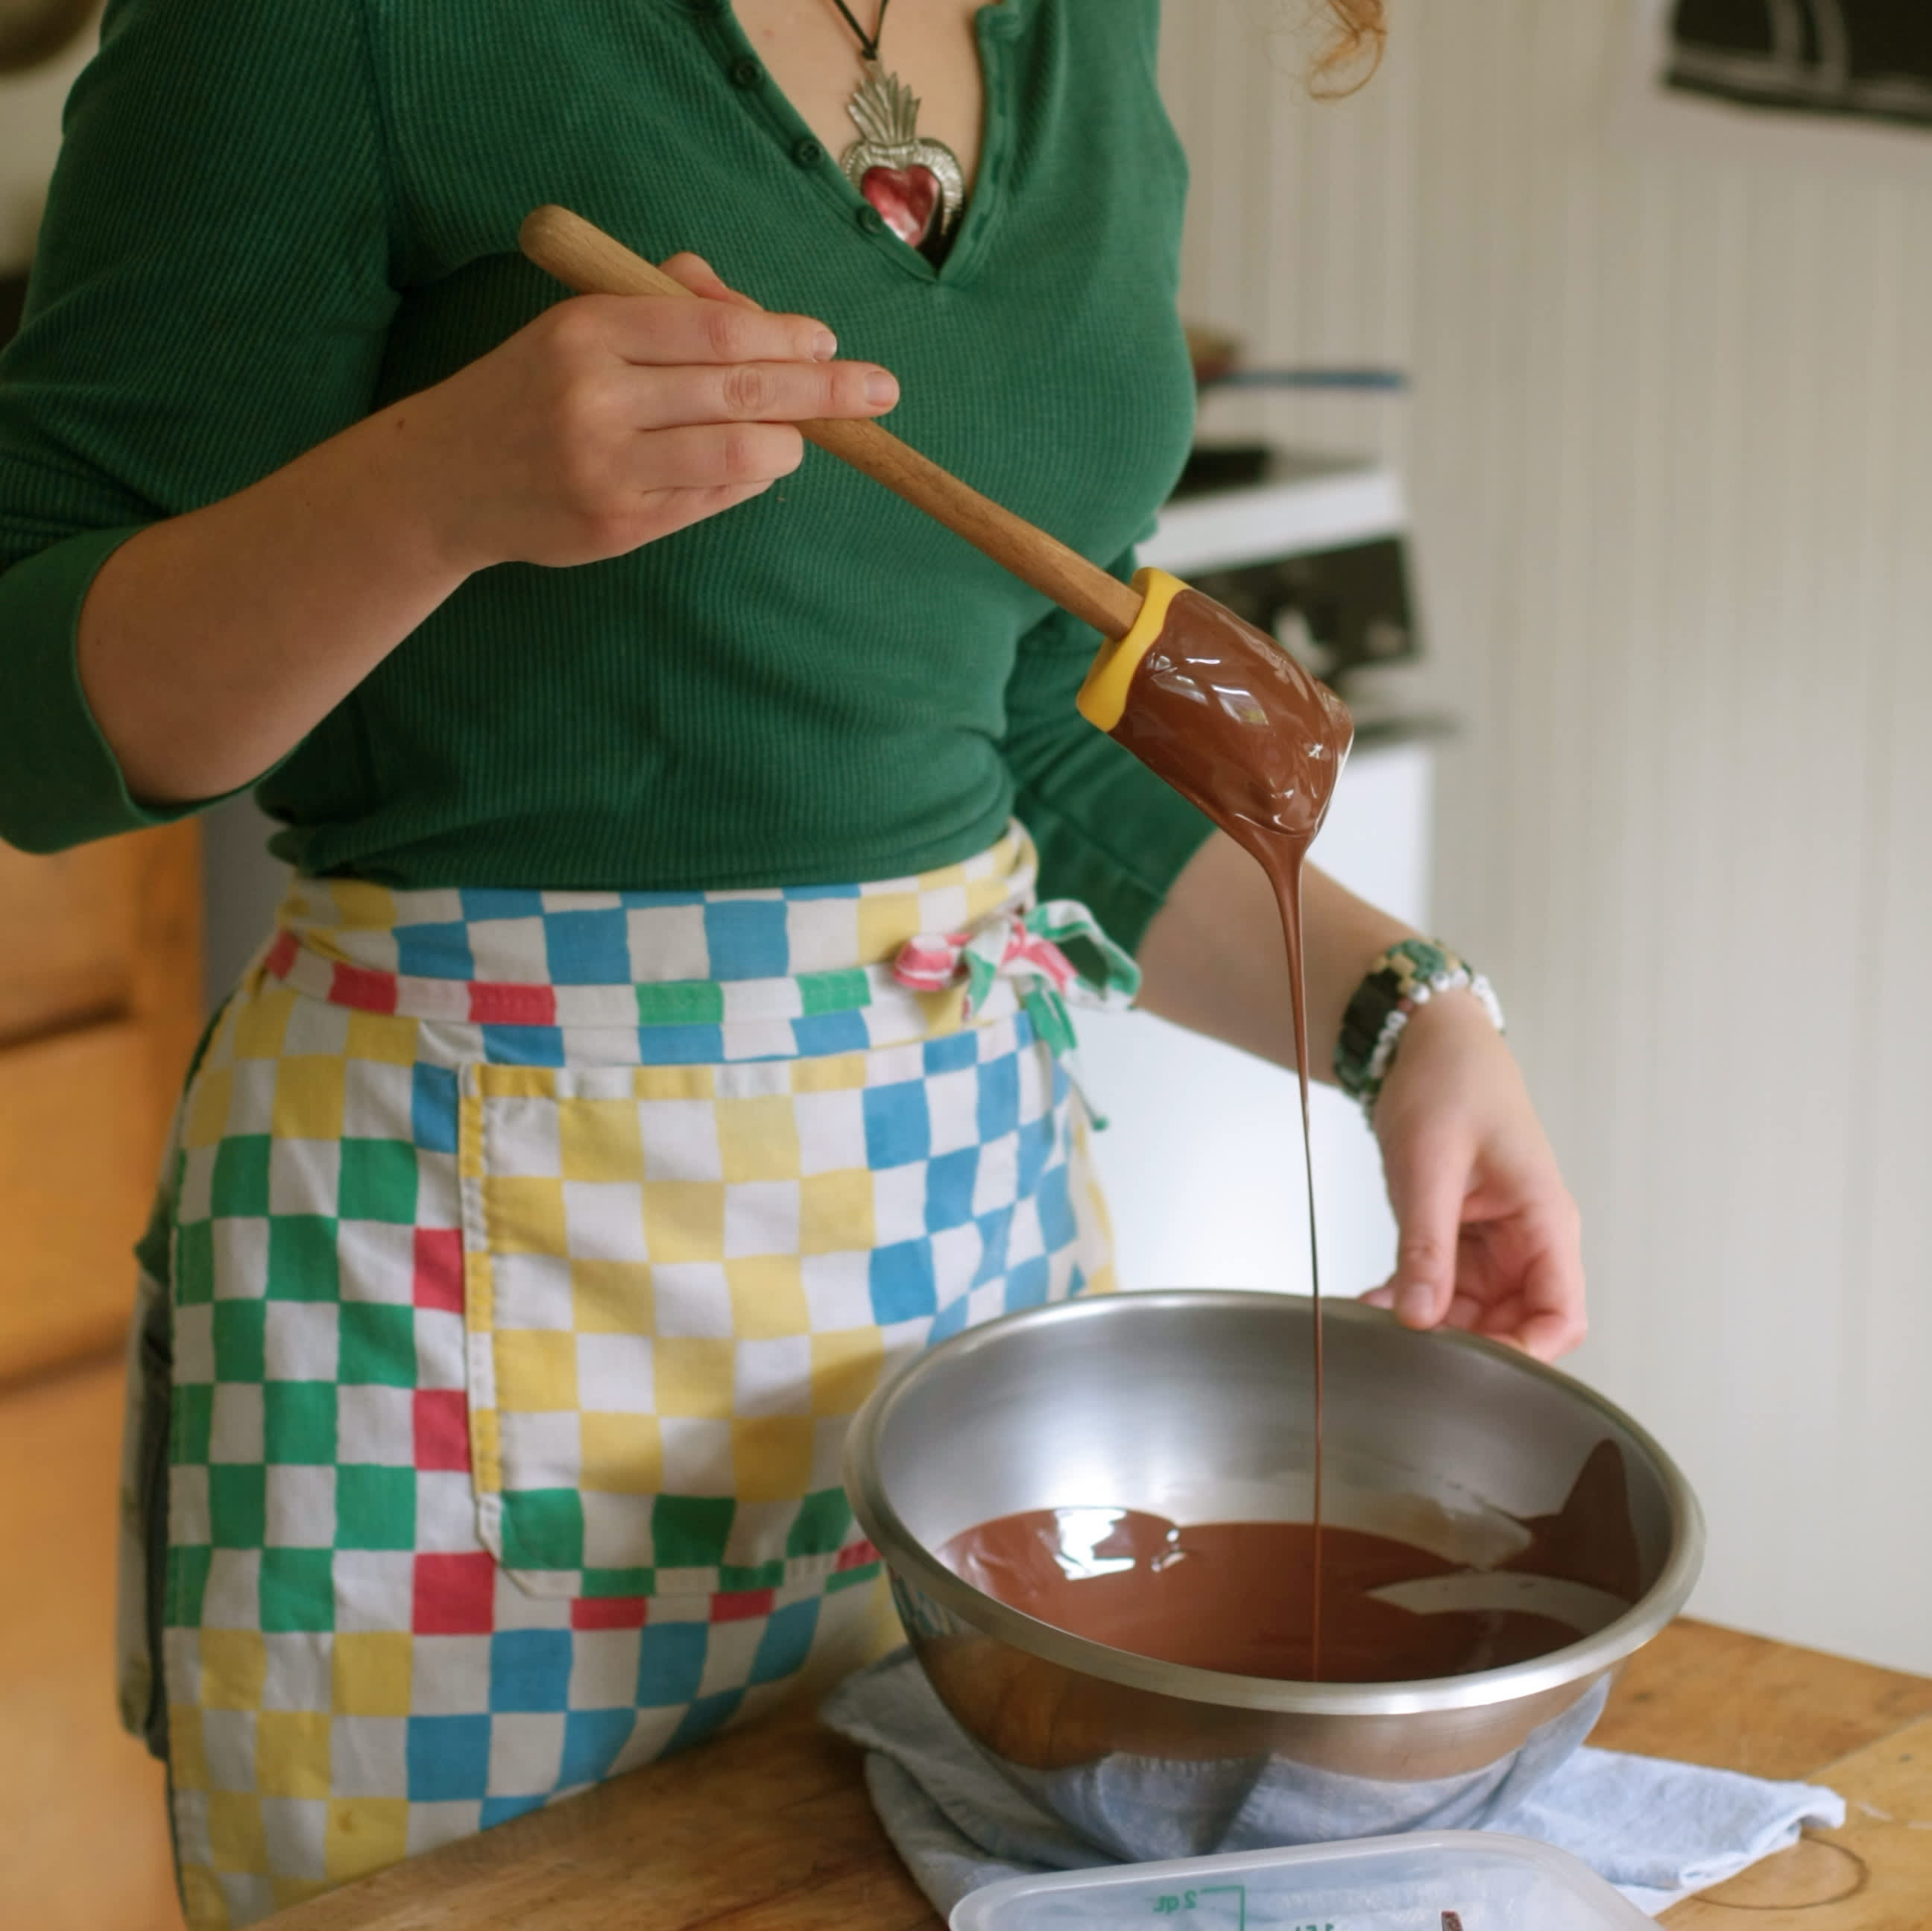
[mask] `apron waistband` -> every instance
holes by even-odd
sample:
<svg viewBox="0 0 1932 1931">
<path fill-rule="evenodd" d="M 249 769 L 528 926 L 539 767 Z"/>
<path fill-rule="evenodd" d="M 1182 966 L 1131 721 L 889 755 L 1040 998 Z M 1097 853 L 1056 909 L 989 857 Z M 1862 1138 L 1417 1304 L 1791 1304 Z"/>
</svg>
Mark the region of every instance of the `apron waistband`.
<svg viewBox="0 0 1932 1931">
<path fill-rule="evenodd" d="M 766 1060 L 909 1042 L 1028 1012 L 1040 1037 L 1059 1053 L 1073 1045 L 1070 1004 L 1119 1009 L 1138 991 L 1139 970 L 1082 906 L 1066 900 L 1036 905 L 1036 853 L 1017 822 L 992 847 L 960 864 L 916 877 L 862 884 L 711 892 L 584 892 L 457 888 L 403 892 L 361 880 L 296 880 L 261 964 L 268 974 L 306 997 L 362 1012 L 474 1026 L 638 1034 L 646 1060 Z M 1098 970 L 1082 973 L 1062 948 L 1084 940 Z"/>
</svg>

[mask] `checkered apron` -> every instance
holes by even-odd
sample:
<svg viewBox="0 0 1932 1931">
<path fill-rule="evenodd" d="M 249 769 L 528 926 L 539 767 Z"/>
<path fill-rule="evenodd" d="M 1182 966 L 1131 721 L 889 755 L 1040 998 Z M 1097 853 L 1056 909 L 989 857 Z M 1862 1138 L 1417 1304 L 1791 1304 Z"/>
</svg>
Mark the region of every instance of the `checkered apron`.
<svg viewBox="0 0 1932 1931">
<path fill-rule="evenodd" d="M 129 1440 L 164 1440 L 164 1498 L 128 1539 L 128 1587 L 148 1608 L 124 1618 L 124 1706 L 166 1742 L 180 1879 L 194 1931 L 236 1925 L 598 1782 L 755 1713 L 872 1621 L 879 1559 L 854 1525 L 838 1475 L 848 1420 L 895 1361 L 978 1320 L 1108 1284 L 1107 1231 L 1086 1159 L 1085 1125 L 1059 1055 L 1066 997 L 1130 995 L 1133 968 L 1071 906 L 1034 907 L 1034 852 L 1019 829 L 968 863 L 918 877 L 857 886 L 710 894 L 390 890 L 362 882 L 298 880 L 266 953 L 218 1021 L 186 1093 L 143 1329 L 168 1333 L 164 1435 L 138 1416 Z M 1077 982 L 1054 939 L 1078 931 L 1100 947 L 1108 980 Z"/>
</svg>

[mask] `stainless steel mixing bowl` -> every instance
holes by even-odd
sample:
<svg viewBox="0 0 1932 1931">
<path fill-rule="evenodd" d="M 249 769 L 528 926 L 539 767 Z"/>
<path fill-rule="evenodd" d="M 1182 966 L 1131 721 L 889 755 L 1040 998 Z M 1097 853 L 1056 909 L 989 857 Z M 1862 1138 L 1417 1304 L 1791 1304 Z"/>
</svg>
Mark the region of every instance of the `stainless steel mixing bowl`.
<svg viewBox="0 0 1932 1931">
<path fill-rule="evenodd" d="M 1072 1635 L 1000 1603 L 955 1576 L 934 1552 L 969 1527 L 1022 1510 L 1108 1507 L 1144 1510 L 1179 1522 L 1308 1519 L 1312 1462 L 1311 1303 L 1298 1297 L 1219 1291 L 1126 1294 L 1038 1307 L 969 1331 L 914 1359 L 873 1395 L 850 1435 L 845 1478 L 858 1519 L 889 1563 L 900 1614 L 933 1687 L 966 1730 L 1022 1786 L 1049 1801 L 1058 1774 L 1100 1763 L 1170 1764 L 1195 1787 L 1217 1762 L 1245 1789 L 1260 1761 L 1411 1786 L 1490 1769 L 1566 1717 L 1577 1741 L 1594 1712 L 1576 1708 L 1681 1609 L 1697 1576 L 1704 1537 L 1699 1506 L 1670 1459 L 1630 1418 L 1580 1384 L 1513 1351 L 1456 1333 L 1418 1334 L 1358 1303 L 1327 1303 L 1326 1519 L 1338 1525 L 1393 1534 L 1484 1570 L 1528 1542 L 1522 1521 L 1560 1512 L 1586 1462 L 1622 1471 L 1642 1590 L 1630 1607 L 1611 1603 L 1590 1634 L 1532 1661 L 1456 1678 L 1388 1684 L 1303 1683 L 1236 1676 L 1150 1660 Z"/>
</svg>

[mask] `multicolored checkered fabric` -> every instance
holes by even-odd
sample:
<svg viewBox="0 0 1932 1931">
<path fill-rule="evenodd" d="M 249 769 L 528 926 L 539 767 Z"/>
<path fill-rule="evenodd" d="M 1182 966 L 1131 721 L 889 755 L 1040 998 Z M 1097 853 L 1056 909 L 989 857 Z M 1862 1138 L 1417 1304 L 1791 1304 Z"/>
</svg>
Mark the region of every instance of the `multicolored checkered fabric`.
<svg viewBox="0 0 1932 1931">
<path fill-rule="evenodd" d="M 912 990 L 893 969 L 901 950 L 920 936 L 967 929 L 1030 904 L 1037 861 L 1018 829 L 971 861 L 927 875 L 870 883 L 727 892 L 575 892 L 463 889 L 399 893 L 360 880 L 299 880 L 285 906 L 266 963 L 272 974 L 314 998 L 350 1008 L 482 1028 L 479 1057 L 556 1066 L 624 1057 L 609 1034 L 635 1030 L 629 1057 L 652 1065 L 698 1064 L 841 1052 L 921 1039 L 962 1023 L 959 1001 Z M 1022 990 L 1010 978 L 971 1017 L 988 1021 L 1018 1010 Z"/>
<path fill-rule="evenodd" d="M 531 1588 L 550 1593 L 646 1594 L 781 1586 L 823 1571 L 852 1531 L 838 1474 L 845 1429 L 886 1363 L 973 1321 L 1078 1290 L 1081 1247 L 1064 1132 L 1066 1075 L 1034 1045 L 1023 1015 L 929 1042 L 810 1060 L 697 1068 L 465 1068 L 460 1139 L 469 1265 L 470 1426 L 484 1543 Z"/>
<path fill-rule="evenodd" d="M 386 1863 L 490 1825 L 698 1738 L 767 1702 L 870 1617 L 878 1560 L 855 1528 L 838 1477 L 844 1428 L 885 1367 L 934 1340 L 1000 1312 L 1108 1284 L 1106 1233 L 1066 1075 L 1016 1001 L 962 1023 L 959 993 L 885 992 L 890 960 L 911 937 L 1006 913 L 1030 892 L 1031 850 L 1018 835 L 972 864 L 926 878 L 842 892 L 701 895 L 392 893 L 360 884 L 299 885 L 278 937 L 219 1021 L 184 1102 L 172 1206 L 172 1375 L 161 1654 L 178 1856 L 195 1931 L 241 1924 Z M 880 992 L 865 1003 L 807 1009 L 814 974 Z M 734 1011 L 733 988 L 760 987 L 764 1011 Z"/>
</svg>

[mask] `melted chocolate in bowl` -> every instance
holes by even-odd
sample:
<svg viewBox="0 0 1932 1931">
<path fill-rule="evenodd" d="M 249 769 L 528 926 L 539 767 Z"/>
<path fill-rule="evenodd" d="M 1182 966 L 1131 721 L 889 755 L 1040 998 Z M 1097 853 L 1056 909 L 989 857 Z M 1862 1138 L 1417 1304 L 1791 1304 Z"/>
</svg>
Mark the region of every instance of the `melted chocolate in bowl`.
<svg viewBox="0 0 1932 1931">
<path fill-rule="evenodd" d="M 1092 1641 L 1167 1662 L 1240 1675 L 1303 1681 L 1313 1632 L 1316 1528 L 1311 1522 L 1233 1522 L 1181 1527 L 1149 1512 L 1102 1507 L 1032 1510 L 998 1518 L 964 1532 L 939 1549 L 940 1558 L 968 1582 L 1023 1612 Z M 1583 1632 L 1555 1616 L 1513 1607 L 1417 1611 L 1379 1600 L 1371 1592 L 1389 1585 L 1469 1573 L 1465 1565 L 1395 1537 L 1329 1525 L 1320 1531 L 1324 1681 L 1351 1683 L 1408 1682 L 1456 1676 L 1530 1660 L 1567 1645 Z M 1629 1603 L 1642 1593 L 1641 1566 L 1622 1456 L 1607 1440 L 1589 1456 L 1559 1511 L 1521 1522 L 1527 1543 L 1501 1570 L 1588 1587 Z"/>
<path fill-rule="evenodd" d="M 1313 1524 L 1231 1522 L 1180 1528 L 1160 1517 L 1130 1510 L 1032 1510 L 983 1524 L 948 1544 L 941 1558 L 986 1593 L 1075 1635 L 1166 1662 L 1241 1675 L 1303 1681 L 1312 1638 Z M 1456 1573 L 1458 1564 L 1390 1537 L 1330 1525 L 1322 1530 L 1324 1681 L 1358 1683 L 1412 1681 L 1457 1675 L 1539 1657 L 1573 1640 L 1576 1632 L 1550 1618 L 1515 1610 L 1441 1612 L 1423 1615 L 1376 1600 L 1366 1592 L 1383 1585 Z"/>
<path fill-rule="evenodd" d="M 1315 1417 L 1314 1520 L 1307 1534 L 1307 1605 L 1300 1673 L 1310 1681 L 1322 1678 L 1324 1544 L 1322 1518 L 1324 1382 L 1319 1262 L 1316 1250 L 1314 1186 L 1310 1141 L 1307 1033 L 1301 928 L 1300 881 L 1305 853 L 1324 819 L 1353 733 L 1346 706 L 1270 638 L 1200 592 L 1183 589 L 1169 605 L 1162 630 L 1134 671 L 1122 716 L 1111 734 L 1240 843 L 1262 866 L 1276 893 L 1286 942 L 1303 1129 L 1315 1313 Z"/>
</svg>

